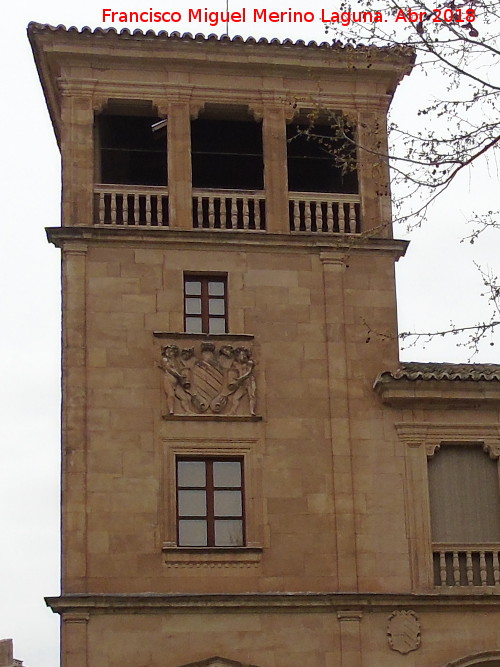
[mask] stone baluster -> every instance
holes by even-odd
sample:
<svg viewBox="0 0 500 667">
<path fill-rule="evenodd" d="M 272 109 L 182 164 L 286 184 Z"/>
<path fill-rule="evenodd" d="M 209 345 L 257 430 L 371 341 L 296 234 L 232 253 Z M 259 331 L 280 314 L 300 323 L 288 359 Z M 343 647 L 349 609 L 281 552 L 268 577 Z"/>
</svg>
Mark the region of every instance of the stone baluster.
<svg viewBox="0 0 500 667">
<path fill-rule="evenodd" d="M 243 218 L 243 228 L 246 230 L 250 229 L 249 228 L 249 207 L 248 198 L 249 197 L 245 196 L 242 198 Z"/>
<path fill-rule="evenodd" d="M 453 551 L 452 560 L 453 572 L 454 584 L 457 586 L 461 585 L 460 584 L 460 568 L 459 555 L 457 551 Z"/>
<path fill-rule="evenodd" d="M 260 211 L 260 200 L 257 196 L 254 200 L 254 213 L 255 229 L 258 230 L 260 229 L 261 220 Z"/>
<path fill-rule="evenodd" d="M 467 584 L 469 585 L 473 585 L 473 569 L 472 552 L 468 550 L 466 553 L 466 566 Z"/>
<path fill-rule="evenodd" d="M 215 197 L 212 196 L 208 197 L 208 215 L 209 229 L 213 229 L 215 225 L 215 215 L 214 202 L 214 198 Z"/>
<path fill-rule="evenodd" d="M 493 563 L 493 570 L 494 584 L 496 585 L 500 585 L 500 553 L 497 549 L 492 553 Z"/>
<path fill-rule="evenodd" d="M 112 225 L 116 225 L 117 221 L 117 195 L 114 191 L 110 195 L 111 200 L 110 205 L 110 209 L 111 223 Z"/>
<path fill-rule="evenodd" d="M 483 586 L 487 585 L 487 573 L 486 564 L 485 551 L 481 550 L 479 553 L 480 573 L 480 577 L 481 585 Z"/>
<path fill-rule="evenodd" d="M 333 203 L 328 201 L 326 204 L 326 209 L 327 213 L 326 217 L 327 227 L 327 231 L 329 232 L 333 232 L 334 230 L 334 224 L 333 207 Z"/>
<path fill-rule="evenodd" d="M 446 558 L 446 554 L 444 551 L 440 551 L 439 553 L 440 569 L 440 585 L 445 585 L 447 581 L 447 575 Z"/>
<path fill-rule="evenodd" d="M 123 223 L 124 225 L 128 225 L 129 213 L 128 207 L 129 203 L 129 195 L 125 193 L 123 195 L 123 204 L 122 209 Z"/>
<path fill-rule="evenodd" d="M 99 193 L 98 206 L 98 216 L 99 224 L 102 224 L 101 225 L 105 223 L 105 193 L 101 192 Z"/>
<path fill-rule="evenodd" d="M 313 203 L 310 199 L 304 201 L 305 209 L 305 225 L 306 231 L 310 232 L 312 231 L 311 227 L 312 223 L 312 207 Z"/>
<path fill-rule="evenodd" d="M 139 197 L 137 193 L 133 193 L 134 209 L 134 225 L 139 225 L 140 219 L 140 214 Z"/>
<path fill-rule="evenodd" d="M 343 202 L 339 202 L 338 205 L 338 218 L 339 232 L 341 233 L 345 233 L 346 229 L 345 228 L 345 211 L 344 207 Z"/>
</svg>

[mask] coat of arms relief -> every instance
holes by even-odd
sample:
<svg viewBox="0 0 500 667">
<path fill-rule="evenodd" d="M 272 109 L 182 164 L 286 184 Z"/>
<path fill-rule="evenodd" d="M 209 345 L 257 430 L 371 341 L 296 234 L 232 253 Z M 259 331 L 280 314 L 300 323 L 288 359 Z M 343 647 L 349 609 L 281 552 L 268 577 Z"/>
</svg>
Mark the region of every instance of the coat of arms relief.
<svg viewBox="0 0 500 667">
<path fill-rule="evenodd" d="M 406 654 L 419 648 L 421 641 L 421 628 L 419 620 L 415 612 L 402 610 L 395 611 L 389 616 L 387 628 L 387 635 L 390 648 L 403 654 Z"/>
<path fill-rule="evenodd" d="M 252 350 L 246 347 L 234 347 L 228 344 L 217 347 L 213 342 L 202 342 L 197 348 L 189 347 L 181 348 L 175 344 L 164 345 L 161 349 L 161 368 L 164 374 L 163 383 L 167 406 L 167 416 L 174 415 L 212 414 L 217 415 L 256 415 L 256 381 L 254 375 L 255 362 L 252 358 Z"/>
</svg>

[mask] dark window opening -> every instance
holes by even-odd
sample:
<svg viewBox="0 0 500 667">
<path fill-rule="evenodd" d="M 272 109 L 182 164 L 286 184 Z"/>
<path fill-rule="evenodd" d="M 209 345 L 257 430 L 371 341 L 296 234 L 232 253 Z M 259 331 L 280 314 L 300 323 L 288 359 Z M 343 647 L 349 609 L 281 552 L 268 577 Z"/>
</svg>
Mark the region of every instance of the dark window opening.
<svg viewBox="0 0 500 667">
<path fill-rule="evenodd" d="M 313 123 L 307 120 L 287 125 L 287 150 L 288 182 L 289 192 L 313 192 L 353 194 L 358 193 L 358 181 L 356 167 L 356 148 L 353 141 L 354 129 L 351 125 L 336 121 L 334 116 L 329 122 L 323 120 Z"/>
<path fill-rule="evenodd" d="M 140 116 L 112 114 L 103 114 L 97 118 L 100 147 L 100 183 L 115 184 L 162 186 L 167 186 L 167 144 L 165 131 L 153 132 L 152 125 L 160 120 L 157 116 Z"/>
<path fill-rule="evenodd" d="M 431 514 L 431 529 L 433 542 L 457 544 L 480 544 L 500 542 L 500 494 L 498 476 L 498 462 L 494 460 L 479 446 L 455 445 L 447 445 L 441 447 L 429 461 L 428 467 L 429 490 Z"/>
<path fill-rule="evenodd" d="M 242 459 L 212 459 L 178 458 L 177 463 L 177 542 L 180 547 L 240 547 L 245 545 L 243 463 Z"/>
<path fill-rule="evenodd" d="M 192 333 L 223 334 L 227 332 L 227 300 L 226 277 L 215 276 L 185 275 L 184 280 L 184 300 L 185 322 L 185 332 Z"/>
<path fill-rule="evenodd" d="M 262 190 L 264 186 L 263 167 L 262 123 L 247 119 L 239 119 L 201 118 L 193 121 L 191 126 L 192 142 L 192 185 L 196 188 L 246 190 Z"/>
</svg>

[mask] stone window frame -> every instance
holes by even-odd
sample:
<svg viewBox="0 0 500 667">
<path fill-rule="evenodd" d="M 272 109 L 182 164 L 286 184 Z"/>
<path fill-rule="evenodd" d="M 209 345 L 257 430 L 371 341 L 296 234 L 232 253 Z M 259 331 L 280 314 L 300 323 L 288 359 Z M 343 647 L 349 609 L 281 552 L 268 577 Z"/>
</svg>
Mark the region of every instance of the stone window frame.
<svg viewBox="0 0 500 667">
<path fill-rule="evenodd" d="M 228 277 L 227 273 L 193 273 L 185 271 L 183 275 L 183 294 L 184 322 L 184 332 L 189 333 L 196 333 L 210 335 L 210 318 L 224 321 L 224 331 L 217 334 L 222 335 L 229 333 L 228 302 Z M 201 312 L 199 316 L 187 313 L 187 298 L 197 298 L 197 295 L 190 295 L 186 293 L 186 282 L 201 282 L 201 292 L 200 296 L 201 304 Z M 224 315 L 210 314 L 210 302 L 211 298 L 217 301 L 222 301 L 224 305 Z M 187 325 L 187 321 L 188 317 L 201 319 L 201 332 L 189 332 Z M 223 295 L 209 295 L 209 282 L 223 284 Z"/>
<path fill-rule="evenodd" d="M 245 505 L 245 477 L 244 462 L 242 458 L 233 456 L 227 457 L 199 456 L 177 456 L 176 460 L 177 522 L 177 543 L 180 547 L 180 522 L 203 521 L 206 527 L 207 545 L 191 545 L 193 546 L 216 547 L 221 545 L 217 543 L 217 522 L 226 519 L 239 521 L 241 528 L 241 535 L 242 543 L 238 545 L 223 545 L 228 547 L 246 546 Z M 183 492 L 192 490 L 205 492 L 205 516 L 181 514 L 179 506 L 179 494 Z M 238 463 L 240 472 L 240 483 L 236 486 L 216 486 L 215 479 L 215 464 L 219 462 Z M 182 485 L 179 480 L 179 464 L 188 462 L 204 463 L 205 484 L 201 485 Z M 226 490 L 237 493 L 241 504 L 241 511 L 231 516 L 216 514 L 216 492 Z"/>
<path fill-rule="evenodd" d="M 451 445 L 458 446 L 480 446 L 493 458 L 497 459 L 500 477 L 500 425 L 494 424 L 427 423 L 423 422 L 408 423 L 403 422 L 395 424 L 399 439 L 405 446 L 405 499 L 412 585 L 413 591 L 435 591 L 433 572 L 433 549 L 431 533 L 431 513 L 429 493 L 428 461 L 441 446 Z M 452 592 L 463 594 L 465 588 L 457 586 L 446 589 Z"/>
<path fill-rule="evenodd" d="M 261 459 L 258 439 L 246 439 L 242 440 L 214 438 L 203 438 L 175 439 L 163 438 L 164 453 L 163 458 L 163 532 L 162 549 L 166 564 L 176 566 L 221 566 L 232 565 L 249 566 L 256 565 L 260 562 L 263 549 L 263 531 L 264 527 Z M 177 460 L 182 458 L 229 459 L 241 459 L 244 479 L 245 546 L 235 547 L 206 546 L 198 547 L 183 547 L 177 545 L 177 497 L 176 470 Z"/>
</svg>

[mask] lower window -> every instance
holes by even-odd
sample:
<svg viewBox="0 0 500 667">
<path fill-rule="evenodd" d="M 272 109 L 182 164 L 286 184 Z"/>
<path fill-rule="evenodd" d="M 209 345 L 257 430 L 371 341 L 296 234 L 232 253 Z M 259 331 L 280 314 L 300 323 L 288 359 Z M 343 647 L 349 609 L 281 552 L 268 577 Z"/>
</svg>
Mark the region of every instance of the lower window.
<svg viewBox="0 0 500 667">
<path fill-rule="evenodd" d="M 177 511 L 177 544 L 181 547 L 240 547 L 245 545 L 244 497 L 243 458 L 190 458 L 178 457 L 176 461 Z"/>
</svg>

